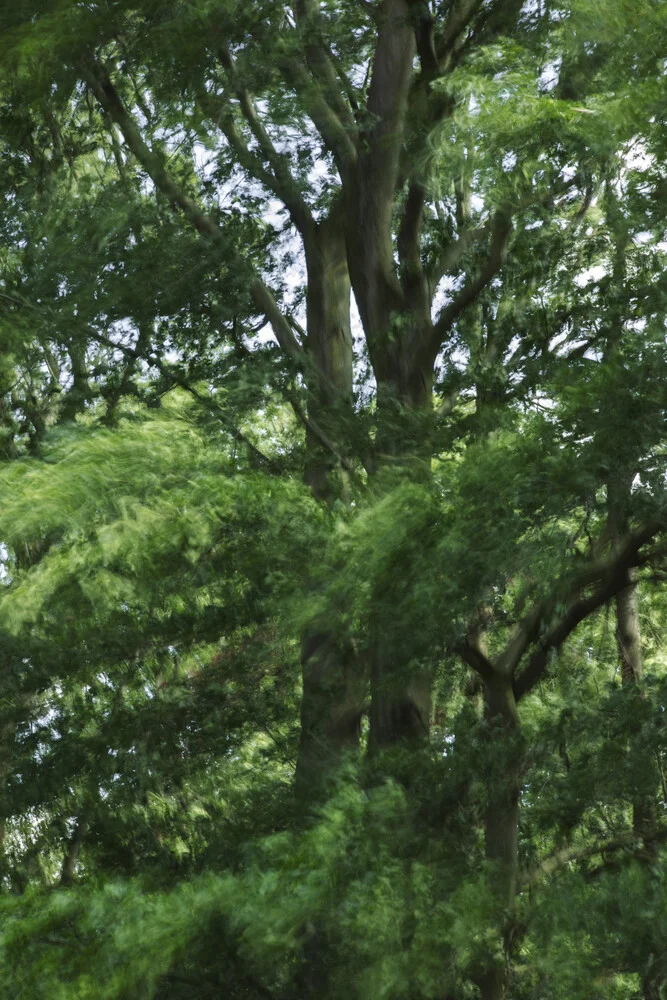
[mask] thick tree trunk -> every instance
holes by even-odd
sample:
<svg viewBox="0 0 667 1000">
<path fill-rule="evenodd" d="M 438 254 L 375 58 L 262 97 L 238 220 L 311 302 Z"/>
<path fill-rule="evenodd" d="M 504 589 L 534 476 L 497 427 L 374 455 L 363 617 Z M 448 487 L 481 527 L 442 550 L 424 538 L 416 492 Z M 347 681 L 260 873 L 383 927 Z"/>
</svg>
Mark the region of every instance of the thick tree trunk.
<svg viewBox="0 0 667 1000">
<path fill-rule="evenodd" d="M 309 418 L 343 450 L 352 416 L 353 354 L 350 320 L 350 288 L 344 235 L 339 207 L 335 204 L 328 218 L 319 224 L 317 231 L 306 247 L 308 278 L 307 313 L 307 354 L 306 376 L 309 390 Z M 361 719 L 366 698 L 367 679 L 354 651 L 339 640 L 333 620 L 313 624 L 303 637 L 301 649 L 302 671 L 301 737 L 296 770 L 296 793 L 303 802 L 315 802 L 327 787 L 327 779 L 344 753 L 358 749 Z M 336 462 L 336 457 L 312 433 L 308 433 L 305 477 L 315 497 L 326 504 L 346 494 L 345 473 Z"/>
<path fill-rule="evenodd" d="M 623 685 L 641 685 L 643 678 L 643 661 L 639 613 L 639 599 L 635 570 L 627 570 L 627 585 L 615 598 L 616 640 Z M 627 515 L 631 492 L 632 474 L 619 474 L 608 483 L 609 531 L 613 544 L 619 544 L 629 529 Z M 653 797 L 637 791 L 632 800 L 632 817 L 634 830 L 638 838 L 642 838 L 654 832 L 657 821 L 656 806 Z M 657 963 L 654 968 L 641 970 L 642 988 L 645 1000 L 654 1000 L 661 995 L 665 980 L 663 963 Z M 655 854 L 655 845 L 649 843 L 645 849 L 649 858 Z"/>
<path fill-rule="evenodd" d="M 304 802 L 316 801 L 326 790 L 327 781 L 344 753 L 358 750 L 361 719 L 366 698 L 367 682 L 364 670 L 353 650 L 344 647 L 326 624 L 320 631 L 313 630 L 302 637 L 302 666 L 301 737 L 295 777 L 297 795 Z"/>
<path fill-rule="evenodd" d="M 431 675 L 415 669 L 406 677 L 400 671 L 400 664 L 396 664 L 387 643 L 379 637 L 373 655 L 371 675 L 371 695 L 369 748 L 373 753 L 398 744 L 417 746 L 428 739 L 431 714 Z"/>
<path fill-rule="evenodd" d="M 378 581 L 373 603 L 377 610 L 371 625 L 371 696 L 369 748 L 372 753 L 401 744 L 417 747 L 429 738 L 432 701 L 432 678 L 430 672 L 406 665 L 407 655 L 393 639 L 392 634 L 396 626 L 393 609 L 401 600 L 392 594 L 394 580 Z M 398 344 L 384 356 L 384 381 L 378 384 L 378 469 L 388 465 L 426 482 L 430 475 L 430 464 L 423 459 L 423 444 L 432 406 L 432 366 L 409 365 Z M 397 566 L 397 573 L 402 573 L 403 567 Z"/>
<path fill-rule="evenodd" d="M 314 423 L 342 448 L 347 437 L 352 419 L 353 371 L 353 346 L 350 317 L 350 300 L 351 290 L 340 207 L 335 204 L 328 217 L 320 223 L 314 235 L 306 244 L 306 258 L 308 277 L 307 303 L 306 376 L 309 392 L 308 413 Z M 310 431 L 307 436 L 307 457 L 306 480 L 317 498 L 327 501 L 341 491 L 343 472 L 336 464 L 336 458 Z"/>
<path fill-rule="evenodd" d="M 482 1000 L 504 1000 L 508 995 L 508 976 L 510 935 L 509 912 L 513 906 L 517 887 L 518 863 L 519 802 L 523 757 L 519 717 L 510 679 L 495 675 L 484 683 L 486 724 L 489 742 L 489 752 L 485 822 L 485 847 L 487 859 L 491 864 L 491 884 L 503 936 L 504 961 L 500 962 L 495 956 L 489 956 L 488 961 L 475 978 Z"/>
</svg>

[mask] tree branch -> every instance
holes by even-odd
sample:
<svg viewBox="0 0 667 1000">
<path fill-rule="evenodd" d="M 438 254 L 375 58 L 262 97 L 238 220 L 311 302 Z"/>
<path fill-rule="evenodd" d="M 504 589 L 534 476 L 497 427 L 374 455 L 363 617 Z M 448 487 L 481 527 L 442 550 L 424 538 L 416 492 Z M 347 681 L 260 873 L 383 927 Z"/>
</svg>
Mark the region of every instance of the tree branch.
<svg viewBox="0 0 667 1000">
<path fill-rule="evenodd" d="M 436 46 L 437 57 L 439 65 L 445 65 L 445 69 L 450 67 L 446 65 L 451 59 L 452 55 L 464 32 L 482 5 L 482 0 L 459 0 L 451 6 L 442 32 L 437 39 Z"/>
<path fill-rule="evenodd" d="M 481 650 L 467 641 L 465 641 L 457 646 L 456 650 L 463 660 L 469 666 L 484 680 L 488 680 L 492 678 L 495 672 L 493 664 Z"/>
<path fill-rule="evenodd" d="M 314 78 L 321 85 L 323 98 L 344 129 L 350 134 L 356 134 L 356 124 L 352 111 L 341 94 L 335 67 L 320 30 L 321 24 L 320 5 L 312 0 L 296 0 L 294 7 L 297 27 L 300 32 L 308 65 Z"/>
<path fill-rule="evenodd" d="M 170 202 L 181 210 L 195 228 L 206 238 L 216 243 L 224 242 L 224 233 L 215 220 L 203 211 L 200 207 L 174 180 L 165 167 L 163 158 L 147 145 L 136 123 L 125 107 L 106 69 L 101 65 L 91 62 L 84 69 L 84 79 L 105 111 L 118 126 L 129 149 L 150 176 L 156 187 Z M 237 256 L 235 262 L 240 271 L 247 275 L 250 294 L 258 310 L 265 315 L 283 351 L 295 362 L 300 362 L 301 347 L 294 336 L 291 326 L 281 311 L 271 291 L 244 258 Z"/>
<path fill-rule="evenodd" d="M 479 295 L 500 270 L 505 261 L 509 240 L 513 229 L 511 219 L 507 214 L 500 212 L 495 216 L 491 226 L 492 237 L 490 251 L 485 264 L 475 278 L 465 286 L 454 300 L 442 309 L 434 326 L 431 345 L 431 352 L 435 357 L 452 325 L 461 314 Z"/>
<path fill-rule="evenodd" d="M 299 421 L 326 450 L 330 452 L 340 465 L 350 476 L 357 486 L 365 492 L 367 488 L 361 479 L 354 465 L 341 453 L 332 439 L 306 413 L 294 395 L 286 392 L 286 397 Z"/>
<path fill-rule="evenodd" d="M 535 607 L 518 626 L 515 632 L 496 662 L 496 667 L 499 673 L 506 677 L 511 677 L 528 647 L 537 639 L 544 612 L 544 607 L 540 604 Z"/>
<path fill-rule="evenodd" d="M 656 519 L 629 535 L 625 542 L 610 559 L 591 567 L 582 574 L 575 585 L 578 591 L 598 580 L 598 587 L 587 597 L 579 597 L 571 603 L 568 609 L 541 638 L 526 667 L 514 682 L 514 693 L 517 701 L 532 690 L 542 678 L 546 670 L 550 652 L 559 648 L 580 623 L 610 600 L 627 585 L 627 571 L 635 566 L 646 564 L 650 558 L 640 552 L 641 548 L 653 539 L 664 527 L 664 521 Z M 511 642 L 516 643 L 512 656 L 507 661 L 517 663 L 534 638 L 534 626 L 527 628 L 524 624 Z M 542 619 L 556 601 L 552 597 L 548 607 L 537 608 L 527 617 L 526 622 L 537 614 Z"/>
<path fill-rule="evenodd" d="M 276 474 L 281 471 L 279 465 L 260 450 L 253 443 L 229 418 L 220 405 L 211 397 L 201 393 L 179 372 L 166 365 L 157 357 L 146 351 L 139 351 L 114 342 L 102 334 L 89 330 L 90 338 L 112 349 L 120 351 L 135 363 L 140 357 L 157 370 L 174 385 L 185 390 L 219 419 L 233 439 L 247 447 L 256 464 Z"/>
<path fill-rule="evenodd" d="M 373 190 L 378 201 L 383 202 L 388 198 L 394 199 L 400 151 L 402 145 L 405 114 L 412 75 L 412 65 L 416 44 L 410 9 L 414 0 L 384 0 L 381 10 L 380 23 L 372 68 L 367 110 L 376 123 L 366 134 L 368 152 L 364 155 L 365 166 L 372 176 Z"/>
<path fill-rule="evenodd" d="M 353 133 L 343 124 L 324 98 L 321 89 L 305 68 L 294 56 L 293 52 L 286 52 L 279 60 L 279 65 L 285 79 L 303 101 L 305 109 L 318 131 L 326 148 L 332 153 L 342 177 L 348 176 L 357 161 L 357 150 L 355 142 L 356 128 Z"/>
<path fill-rule="evenodd" d="M 456 268 L 464 254 L 468 252 L 477 240 L 487 236 L 490 231 L 489 226 L 483 226 L 464 230 L 458 238 L 447 245 L 438 258 L 428 275 L 431 285 L 435 289 L 442 278 Z"/>
<path fill-rule="evenodd" d="M 270 167 L 270 173 L 263 168 L 236 129 L 230 107 L 224 101 L 218 121 L 244 166 L 260 180 L 284 202 L 297 229 L 305 238 L 315 225 L 312 215 L 292 175 L 289 157 L 277 151 L 259 116 L 249 92 L 239 79 L 236 66 L 228 50 L 224 47 L 221 51 L 221 61 L 239 102 L 240 109 L 262 155 Z M 207 93 L 202 96 L 203 101 L 212 107 L 215 97 Z"/>
<path fill-rule="evenodd" d="M 519 892 L 537 883 L 543 878 L 548 877 L 571 862 L 583 860 L 602 854 L 634 848 L 639 849 L 647 843 L 661 842 L 667 838 L 667 825 L 650 830 L 639 838 L 633 829 L 608 840 L 600 840 L 583 847 L 568 847 L 554 852 L 532 870 L 525 873 L 520 881 Z"/>
<path fill-rule="evenodd" d="M 414 179 L 410 185 L 397 237 L 397 246 L 403 289 L 407 299 L 414 307 L 419 306 L 418 302 L 412 302 L 421 289 L 424 300 L 429 295 L 420 253 L 420 238 L 425 202 L 425 189 L 420 181 Z"/>
</svg>

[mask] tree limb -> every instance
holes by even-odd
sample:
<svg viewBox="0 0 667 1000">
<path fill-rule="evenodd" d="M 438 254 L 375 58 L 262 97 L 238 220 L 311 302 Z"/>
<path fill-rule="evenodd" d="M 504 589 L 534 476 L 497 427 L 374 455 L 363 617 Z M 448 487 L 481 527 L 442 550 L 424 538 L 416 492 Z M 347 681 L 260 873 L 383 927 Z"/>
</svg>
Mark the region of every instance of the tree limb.
<svg viewBox="0 0 667 1000">
<path fill-rule="evenodd" d="M 627 585 L 627 570 L 638 565 L 646 564 L 648 557 L 640 552 L 641 548 L 653 539 L 664 527 L 664 520 L 655 519 L 633 532 L 611 558 L 587 569 L 577 583 L 578 591 L 595 581 L 599 581 L 597 588 L 585 598 L 581 596 L 572 602 L 566 611 L 548 630 L 541 638 L 526 667 L 514 682 L 514 693 L 517 701 L 532 690 L 542 678 L 547 668 L 549 655 L 552 650 L 558 649 L 580 623 L 591 614 L 609 601 Z M 534 628 L 527 628 L 523 625 L 512 642 L 517 642 L 511 659 L 517 665 L 520 658 L 534 639 Z M 539 613 L 537 607 L 526 620 Z M 550 608 L 542 608 L 542 618 Z M 548 607 L 553 607 L 553 598 Z"/>
<path fill-rule="evenodd" d="M 314 226 L 312 215 L 292 175 L 289 157 L 278 152 L 263 124 L 248 90 L 239 79 L 236 66 L 228 50 L 221 48 L 221 61 L 238 99 L 241 111 L 262 155 L 270 167 L 270 173 L 262 169 L 257 160 L 235 128 L 230 106 L 225 103 L 221 109 L 220 124 L 243 164 L 252 173 L 260 166 L 261 176 L 259 170 L 253 174 L 284 202 L 297 229 L 305 237 Z M 205 94 L 202 98 L 206 103 L 211 95 Z"/>
<path fill-rule="evenodd" d="M 341 94 L 335 66 L 320 30 L 321 24 L 320 5 L 312 0 L 295 0 L 294 9 L 297 27 L 300 33 L 307 62 L 314 79 L 321 85 L 323 98 L 344 129 L 350 134 L 356 134 L 356 124 L 352 111 Z"/>
<path fill-rule="evenodd" d="M 322 95 L 321 89 L 305 68 L 294 56 L 293 52 L 287 52 L 277 60 L 283 75 L 288 84 L 293 87 L 299 97 L 303 100 L 305 109 L 317 129 L 326 148 L 332 153 L 342 177 L 348 176 L 357 161 L 357 150 L 354 138 L 356 131 L 351 133 L 340 120 Z"/>
<path fill-rule="evenodd" d="M 448 68 L 447 64 L 451 59 L 452 54 L 466 29 L 482 6 L 482 0 L 459 0 L 451 5 L 443 30 L 439 35 L 436 42 L 436 52 L 439 65 Z"/>
<path fill-rule="evenodd" d="M 308 416 L 294 395 L 286 392 L 286 397 L 298 419 L 303 425 L 324 448 L 331 453 L 343 469 L 347 472 L 358 487 L 364 491 L 368 488 L 361 479 L 355 467 L 339 450 L 334 442 L 319 425 Z"/>
<path fill-rule="evenodd" d="M 433 328 L 431 347 L 431 352 L 435 357 L 453 324 L 461 314 L 479 295 L 500 270 L 505 261 L 509 240 L 513 229 L 511 219 L 505 212 L 498 212 L 491 225 L 492 237 L 490 251 L 485 263 L 475 278 L 464 287 L 454 300 L 442 309 Z"/>
<path fill-rule="evenodd" d="M 413 180 L 410 185 L 397 237 L 397 247 L 403 288 L 409 302 L 417 297 L 420 290 L 424 299 L 428 298 L 428 289 L 421 260 L 420 247 L 420 239 L 426 194 L 423 184 L 417 180 Z M 413 308 L 418 307 L 420 303 L 412 302 Z"/>
<path fill-rule="evenodd" d="M 90 337 L 97 342 L 115 350 L 119 350 L 135 363 L 140 357 L 157 370 L 174 385 L 185 390 L 217 417 L 233 439 L 247 447 L 256 464 L 272 472 L 277 474 L 281 471 L 279 465 L 260 450 L 253 443 L 229 418 L 220 405 L 211 397 L 199 392 L 181 373 L 167 365 L 157 357 L 146 351 L 137 351 L 115 342 L 102 334 L 89 330 Z"/>
<path fill-rule="evenodd" d="M 456 268 L 464 254 L 468 252 L 477 240 L 489 234 L 489 225 L 464 230 L 458 238 L 447 245 L 429 272 L 430 285 L 435 289 L 442 278 Z"/>
<path fill-rule="evenodd" d="M 376 124 L 366 133 L 367 152 L 364 157 L 364 166 L 372 178 L 374 203 L 384 204 L 387 199 L 394 199 L 407 101 L 413 72 L 412 65 L 416 44 L 411 18 L 411 0 L 384 0 L 381 9 L 381 18 L 373 61 L 367 105 L 367 111 Z"/>
<path fill-rule="evenodd" d="M 467 665 L 471 667 L 483 680 L 488 680 L 493 677 L 494 671 L 494 665 L 482 651 L 468 641 L 465 641 L 456 647 L 456 651 L 461 657 Z"/>
<path fill-rule="evenodd" d="M 108 115 L 118 126 L 129 149 L 150 176 L 156 187 L 170 202 L 181 210 L 195 228 L 206 238 L 215 243 L 223 242 L 225 234 L 214 219 L 203 211 L 200 207 L 175 181 L 165 168 L 164 159 L 147 145 L 136 123 L 125 107 L 105 67 L 91 61 L 84 69 L 84 79 Z M 295 338 L 291 327 L 279 307 L 272 292 L 244 258 L 237 256 L 235 262 L 240 271 L 247 275 L 249 292 L 258 310 L 265 315 L 282 349 L 292 360 L 299 362 L 302 349 Z"/>
<path fill-rule="evenodd" d="M 532 870 L 524 874 L 519 885 L 519 892 L 530 887 L 553 874 L 571 862 L 583 860 L 602 854 L 635 848 L 639 849 L 647 843 L 654 843 L 664 841 L 667 837 L 667 826 L 661 826 L 649 831 L 638 838 L 636 831 L 632 830 L 607 840 L 599 840 L 584 847 L 568 847 L 554 852 Z"/>
</svg>

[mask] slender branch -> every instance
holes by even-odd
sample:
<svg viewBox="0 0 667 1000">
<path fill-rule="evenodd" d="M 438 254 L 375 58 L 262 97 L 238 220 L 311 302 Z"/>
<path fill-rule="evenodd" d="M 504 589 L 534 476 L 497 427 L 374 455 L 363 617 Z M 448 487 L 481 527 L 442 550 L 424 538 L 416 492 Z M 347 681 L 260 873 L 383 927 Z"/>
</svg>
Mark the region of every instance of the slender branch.
<svg viewBox="0 0 667 1000">
<path fill-rule="evenodd" d="M 505 677 L 511 677 L 528 647 L 537 639 L 544 612 L 544 607 L 540 604 L 534 608 L 518 626 L 515 632 L 496 662 L 496 670 Z"/>
<path fill-rule="evenodd" d="M 433 328 L 431 351 L 436 355 L 452 325 L 461 314 L 479 295 L 500 270 L 505 262 L 509 241 L 513 230 L 512 217 L 534 206 L 552 201 L 555 197 L 568 192 L 575 182 L 570 180 L 537 194 L 531 192 L 520 198 L 514 203 L 498 211 L 489 225 L 464 231 L 457 241 L 449 245 L 437 263 L 431 278 L 434 287 L 444 274 L 451 270 L 477 239 L 490 232 L 491 244 L 488 257 L 476 277 L 466 285 L 455 299 L 442 310 Z"/>
<path fill-rule="evenodd" d="M 297 26 L 302 36 L 304 50 L 308 65 L 314 78 L 320 85 L 323 98 L 344 129 L 351 134 L 356 134 L 356 124 L 352 111 L 341 94 L 335 66 L 322 35 L 320 5 L 312 0 L 296 0 L 294 7 Z"/>
<path fill-rule="evenodd" d="M 490 4 L 478 3 L 479 18 L 463 43 L 457 46 L 457 54 L 464 54 L 471 46 L 486 45 L 513 28 L 526 0 L 496 0 Z"/>
<path fill-rule="evenodd" d="M 361 479 L 354 465 L 340 452 L 335 443 L 317 423 L 310 418 L 294 395 L 286 392 L 285 395 L 298 419 L 303 425 L 324 448 L 332 454 L 340 465 L 350 476 L 355 483 L 361 490 L 366 491 L 367 487 Z"/>
<path fill-rule="evenodd" d="M 452 54 L 466 29 L 482 6 L 482 0 L 457 0 L 451 7 L 442 32 L 437 40 L 436 49 L 439 63 L 446 62 L 450 59 Z"/>
<path fill-rule="evenodd" d="M 135 121 L 126 109 L 105 68 L 99 64 L 91 62 L 84 69 L 84 78 L 105 111 L 118 126 L 129 149 L 150 176 L 156 187 L 170 202 L 181 210 L 195 228 L 206 238 L 216 243 L 224 243 L 224 234 L 218 223 L 199 206 L 175 181 L 165 168 L 164 159 L 147 145 Z M 247 275 L 249 292 L 258 310 L 265 315 L 283 351 L 294 361 L 299 361 L 302 349 L 296 340 L 291 327 L 279 307 L 272 292 L 243 257 L 236 256 L 235 264 L 241 272 Z"/>
<path fill-rule="evenodd" d="M 504 263 L 512 230 L 511 218 L 506 213 L 497 213 L 491 225 L 492 236 L 490 252 L 484 265 L 475 278 L 464 287 L 456 298 L 441 310 L 433 329 L 431 346 L 431 354 L 436 355 L 452 326 L 464 310 L 474 301 L 500 270 Z"/>
<path fill-rule="evenodd" d="M 464 230 L 458 238 L 450 243 L 442 252 L 430 271 L 429 276 L 432 287 L 435 288 L 445 274 L 451 273 L 457 266 L 464 254 L 468 252 L 477 240 L 481 239 L 489 234 L 489 226 L 480 227 Z"/>
<path fill-rule="evenodd" d="M 340 81 L 341 86 L 346 96 L 354 115 L 358 114 L 359 110 L 359 106 L 356 93 L 355 88 L 346 73 L 339 57 L 329 47 L 327 50 L 328 55 L 331 60 Z"/>
<path fill-rule="evenodd" d="M 181 374 L 147 351 L 140 352 L 116 343 L 107 337 L 89 329 L 89 336 L 97 342 L 115 350 L 119 350 L 135 363 L 140 357 L 157 370 L 174 385 L 185 390 L 217 417 L 225 427 L 233 439 L 246 446 L 256 463 L 277 474 L 280 470 L 279 465 L 260 450 L 253 443 L 229 418 L 220 405 L 211 397 L 200 392 Z"/>
<path fill-rule="evenodd" d="M 326 148 L 331 151 L 342 177 L 348 176 L 357 163 L 357 150 L 354 135 L 343 124 L 324 98 L 321 89 L 302 64 L 294 56 L 294 52 L 286 52 L 279 59 L 279 65 L 285 79 L 303 101 L 305 109 L 318 131 Z"/>
<path fill-rule="evenodd" d="M 197 101 L 204 115 L 218 128 L 224 133 L 237 158 L 246 171 L 262 183 L 268 189 L 275 193 L 277 182 L 275 175 L 267 169 L 261 159 L 250 148 L 242 135 L 238 130 L 233 117 L 231 105 L 224 95 L 212 93 L 204 90 L 197 94 Z"/>
<path fill-rule="evenodd" d="M 335 443 L 318 424 L 309 417 L 294 394 L 285 387 L 282 387 L 281 391 L 298 419 L 309 433 L 328 451 L 332 454 L 337 461 L 348 473 L 357 486 L 365 492 L 366 486 L 360 478 L 354 465 L 340 452 Z M 240 353 L 250 357 L 251 353 L 238 337 L 235 337 L 235 344 Z M 303 336 L 304 331 L 298 322 L 290 316 L 290 320 Z"/>
<path fill-rule="evenodd" d="M 241 111 L 262 155 L 271 168 L 271 174 L 264 170 L 262 176 L 255 175 L 283 200 L 298 230 L 305 236 L 314 226 L 312 215 L 293 177 L 289 157 L 277 151 L 259 115 L 248 90 L 240 81 L 236 66 L 227 48 L 221 48 L 221 61 L 238 99 Z M 256 159 L 235 130 L 230 110 L 227 105 L 227 115 L 223 114 L 221 120 L 222 126 L 229 139 L 245 158 Z M 229 126 L 231 135 L 226 132 Z"/>
</svg>

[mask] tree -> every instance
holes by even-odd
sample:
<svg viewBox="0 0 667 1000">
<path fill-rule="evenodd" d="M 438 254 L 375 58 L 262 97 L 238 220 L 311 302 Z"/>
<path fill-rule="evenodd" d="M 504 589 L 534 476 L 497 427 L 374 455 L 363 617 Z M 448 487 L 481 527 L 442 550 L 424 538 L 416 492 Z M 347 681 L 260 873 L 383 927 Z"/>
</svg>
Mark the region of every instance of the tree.
<svg viewBox="0 0 667 1000">
<path fill-rule="evenodd" d="M 25 3 L 4 14 L 3 135 L 2 517 L 6 584 L 1 610 L 9 666 L 3 727 L 8 891 L 7 975 L 19 995 L 110 996 L 263 995 L 455 997 L 659 996 L 666 970 L 660 940 L 662 693 L 660 658 L 642 675 L 641 607 L 660 623 L 664 543 L 664 429 L 663 68 L 654 55 L 665 28 L 662 4 L 429 2 L 134 3 Z M 633 903 L 633 932 L 614 911 L 624 893 Z M 131 937 L 142 920 L 149 929 L 143 959 Z M 617 642 L 607 641 L 605 609 L 615 606 Z M 61 883 L 53 903 L 42 910 L 44 887 Z M 591 928 L 604 912 L 610 940 Z M 569 954 L 581 934 L 591 947 Z"/>
</svg>

